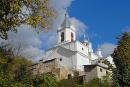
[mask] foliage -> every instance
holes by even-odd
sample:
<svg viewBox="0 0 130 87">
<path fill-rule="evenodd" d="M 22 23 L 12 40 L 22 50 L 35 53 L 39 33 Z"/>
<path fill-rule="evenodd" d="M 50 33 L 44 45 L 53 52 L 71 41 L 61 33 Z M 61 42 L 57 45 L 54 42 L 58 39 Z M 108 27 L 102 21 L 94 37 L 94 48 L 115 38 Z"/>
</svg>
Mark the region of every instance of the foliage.
<svg viewBox="0 0 130 87">
<path fill-rule="evenodd" d="M 118 38 L 118 45 L 116 49 L 115 49 L 113 54 L 112 55 L 114 62 L 116 66 L 116 69 L 114 71 L 114 83 L 116 87 L 130 87 L 130 33 L 126 32 L 125 31 L 122 36 Z"/>
<path fill-rule="evenodd" d="M 111 63 L 109 61 L 105 60 L 101 62 L 105 64 L 109 66 L 108 67 L 109 69 L 113 69 L 113 67 Z"/>
<path fill-rule="evenodd" d="M 10 31 L 17 31 L 16 26 L 18 26 L 22 24 L 28 24 L 34 26 L 32 27 L 37 27 L 39 26 L 43 28 L 48 28 L 50 24 L 50 20 L 52 16 L 53 17 L 55 12 L 54 11 L 52 8 L 49 8 L 49 0 L 1 0 L 0 3 L 0 37 L 4 39 L 7 39 L 8 37 L 7 32 Z"/>
<path fill-rule="evenodd" d="M 100 79 L 98 78 L 95 78 L 88 82 L 87 87 L 112 87 L 112 84 L 109 79 L 109 76 L 105 76 Z"/>
<path fill-rule="evenodd" d="M 39 76 L 35 76 L 33 80 L 33 86 L 36 87 L 57 87 L 57 81 L 54 75 L 52 74 L 43 74 Z"/>
<path fill-rule="evenodd" d="M 72 79 L 64 79 L 66 80 L 62 80 L 58 83 L 58 87 L 78 87 L 78 84 Z"/>
<path fill-rule="evenodd" d="M 97 78 L 92 79 L 89 83 L 88 81 L 88 85 L 87 83 L 88 87 L 101 87 L 101 80 Z"/>
<path fill-rule="evenodd" d="M 24 72 L 28 71 L 26 70 L 28 66 L 29 66 L 33 63 L 32 62 L 25 59 L 21 57 L 18 57 L 14 56 L 12 51 L 10 50 L 12 49 L 7 49 L 6 46 L 2 46 L 4 47 L 0 47 L 0 62 L 1 60 L 0 65 L 0 87 L 8 87 L 12 85 L 14 83 L 16 82 L 14 81 L 18 81 L 25 75 L 26 75 Z"/>
<path fill-rule="evenodd" d="M 108 78 L 109 77 L 103 77 L 103 79 L 102 80 L 98 78 L 95 78 L 90 81 L 86 84 L 83 83 L 85 82 L 81 82 L 81 80 L 79 76 L 76 77 L 75 77 L 68 79 L 64 79 L 58 82 L 58 87 L 110 87 L 112 86 L 106 86 L 109 84 L 110 85 L 110 83 L 107 81 L 109 81 Z M 75 72 L 77 73 L 76 70 Z M 105 83 L 107 83 L 108 82 L 108 84 Z M 77 74 L 76 73 L 76 75 L 77 75 Z M 82 80 L 83 80 L 83 79 L 82 78 Z M 106 85 L 105 85 L 105 84 L 106 84 Z"/>
<path fill-rule="evenodd" d="M 10 48 L 7 49 L 7 46 L 2 46 L 4 47 L 0 47 L 0 87 L 57 87 L 57 81 L 54 75 L 50 74 L 37 75 L 37 76 L 32 75 L 32 72 L 31 72 L 29 67 L 32 65 L 32 62 L 22 57 L 18 56 L 14 56 Z"/>
</svg>

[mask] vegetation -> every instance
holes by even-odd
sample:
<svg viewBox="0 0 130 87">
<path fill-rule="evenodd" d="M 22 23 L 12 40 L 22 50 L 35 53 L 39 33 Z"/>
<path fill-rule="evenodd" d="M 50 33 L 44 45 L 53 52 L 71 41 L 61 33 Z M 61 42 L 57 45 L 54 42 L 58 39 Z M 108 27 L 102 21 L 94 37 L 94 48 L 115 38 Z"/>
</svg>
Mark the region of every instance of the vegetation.
<svg viewBox="0 0 130 87">
<path fill-rule="evenodd" d="M 30 70 L 29 69 L 29 68 L 32 64 L 32 62 L 22 57 L 16 56 L 14 56 L 12 51 L 10 50 L 12 49 L 7 49 L 7 46 L 4 46 L 0 47 L 0 87 L 56 87 L 57 85 L 57 81 L 55 77 L 53 76 L 55 75 L 49 74 L 40 75 L 36 76 L 33 76 Z"/>
<path fill-rule="evenodd" d="M 113 68 L 112 64 L 107 60 L 105 59 L 101 60 L 99 60 L 98 63 L 102 63 L 108 66 L 108 69 L 112 70 Z"/>
<path fill-rule="evenodd" d="M 51 22 L 50 21 L 51 17 L 53 17 L 55 12 L 54 11 L 52 8 L 49 8 L 49 0 L 1 0 L 0 3 L 0 37 L 4 39 L 7 39 L 8 37 L 7 32 L 10 31 L 17 31 L 16 26 L 18 26 L 22 24 L 27 24 L 32 26 L 36 28 L 37 27 L 39 26 L 45 29 L 47 29 L 49 26 Z"/>
<path fill-rule="evenodd" d="M 88 82 L 87 87 L 113 87 L 113 85 L 109 77 L 111 76 L 109 75 L 105 76 L 104 75 L 101 79 L 97 78 L 95 78 Z"/>
<path fill-rule="evenodd" d="M 58 83 L 58 87 L 77 87 L 79 85 L 72 79 L 64 79 L 66 80 L 62 80 Z"/>
<path fill-rule="evenodd" d="M 74 79 L 70 79 L 62 80 L 58 83 L 58 87 L 113 87 L 111 82 L 109 81 L 109 77 L 108 76 L 104 76 L 102 79 L 96 78 L 93 79 L 86 84 L 82 85 L 84 84 L 77 83 Z"/>
<path fill-rule="evenodd" d="M 113 73 L 115 74 L 113 75 L 114 83 L 115 87 L 130 87 L 130 33 L 126 32 L 122 34 L 122 36 L 118 38 L 118 45 L 116 49 L 115 49 L 113 54 L 112 55 L 112 56 L 114 60 L 114 62 L 116 66 L 116 68 Z"/>
</svg>

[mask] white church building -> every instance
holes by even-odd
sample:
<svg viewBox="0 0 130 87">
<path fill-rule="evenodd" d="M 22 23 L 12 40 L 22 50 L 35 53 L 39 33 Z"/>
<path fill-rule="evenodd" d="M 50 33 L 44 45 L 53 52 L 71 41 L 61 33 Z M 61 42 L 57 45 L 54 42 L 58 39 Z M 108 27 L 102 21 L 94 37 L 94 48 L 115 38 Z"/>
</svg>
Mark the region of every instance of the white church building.
<svg viewBox="0 0 130 87">
<path fill-rule="evenodd" d="M 57 58 L 61 61 L 60 62 L 61 66 L 67 67 L 69 69 L 73 70 L 77 70 L 84 71 L 84 67 L 85 65 L 89 65 L 93 64 L 94 61 L 99 59 L 102 58 L 101 50 L 99 48 L 96 53 L 94 53 L 92 47 L 92 43 L 87 40 L 86 40 L 82 42 L 78 41 L 76 38 L 76 30 L 75 28 L 71 23 L 69 19 L 69 17 L 67 13 L 65 15 L 65 18 L 59 29 L 57 31 L 58 38 L 57 45 L 51 48 L 46 51 L 43 57 L 43 60 L 41 61 L 46 61 L 51 60 Z"/>
</svg>

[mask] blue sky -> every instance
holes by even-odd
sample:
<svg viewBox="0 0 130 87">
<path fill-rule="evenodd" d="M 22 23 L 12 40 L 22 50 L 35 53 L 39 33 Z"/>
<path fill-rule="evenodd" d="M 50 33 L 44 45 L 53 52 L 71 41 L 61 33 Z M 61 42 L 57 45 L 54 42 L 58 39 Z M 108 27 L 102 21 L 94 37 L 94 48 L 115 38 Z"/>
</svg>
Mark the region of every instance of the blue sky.
<svg viewBox="0 0 130 87">
<path fill-rule="evenodd" d="M 64 18 L 65 7 L 66 8 L 68 8 L 69 16 L 70 14 L 70 19 L 73 25 L 75 24 L 75 26 L 78 32 L 77 36 L 79 36 L 78 39 L 81 35 L 82 37 L 79 39 L 82 40 L 84 35 L 83 36 L 84 32 L 82 33 L 79 31 L 84 31 L 85 25 L 89 28 L 87 28 L 87 34 L 88 32 L 90 38 L 93 45 L 94 51 L 96 51 L 97 46 L 100 45 L 101 45 L 102 54 L 105 56 L 109 56 L 113 51 L 116 46 L 116 41 L 117 43 L 116 37 L 118 37 L 123 31 L 128 30 L 130 31 L 130 0 L 73 0 L 50 0 L 50 6 L 54 8 L 58 13 L 58 15 L 55 21 L 54 22 L 54 27 L 47 32 L 44 31 L 39 34 L 36 33 L 34 29 L 32 29 L 32 27 L 25 25 L 20 25 L 22 26 L 18 27 L 18 31 L 17 33 L 11 32 L 9 32 L 9 37 L 8 41 L 4 41 L 6 43 L 10 43 L 13 48 L 17 49 L 19 45 L 23 44 L 22 45 L 22 49 L 20 51 L 19 55 L 21 55 L 34 61 L 38 60 L 43 57 L 43 55 L 46 50 L 47 49 L 56 45 L 57 41 L 57 30 Z M 3 41 L 0 37 L 0 43 L 3 42 Z M 58 2 L 58 6 L 57 4 Z"/>
<path fill-rule="evenodd" d="M 116 37 L 118 37 L 125 29 L 126 31 L 128 27 L 129 29 L 130 23 L 130 0 L 75 0 L 72 4 L 70 8 L 69 9 L 69 15 L 75 17 L 84 23 L 88 26 L 88 30 L 87 31 L 89 34 L 94 47 L 95 48 L 99 45 L 105 43 L 111 43 L 116 44 Z"/>
</svg>

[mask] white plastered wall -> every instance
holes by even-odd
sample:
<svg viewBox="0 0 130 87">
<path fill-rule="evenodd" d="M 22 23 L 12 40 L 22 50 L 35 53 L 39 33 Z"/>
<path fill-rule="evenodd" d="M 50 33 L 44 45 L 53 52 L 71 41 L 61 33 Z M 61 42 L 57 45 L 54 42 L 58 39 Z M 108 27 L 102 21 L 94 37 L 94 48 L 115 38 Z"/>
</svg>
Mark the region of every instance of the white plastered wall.
<svg viewBox="0 0 130 87">
<path fill-rule="evenodd" d="M 90 64 L 89 59 L 89 58 L 84 57 L 84 56 L 79 54 L 78 52 L 76 55 L 77 63 L 76 67 L 78 71 L 79 70 L 84 71 L 84 69 L 83 65 L 89 65 Z"/>
</svg>

